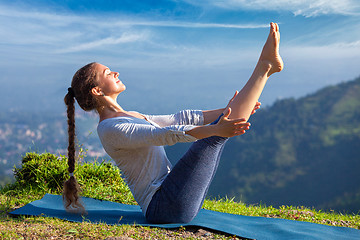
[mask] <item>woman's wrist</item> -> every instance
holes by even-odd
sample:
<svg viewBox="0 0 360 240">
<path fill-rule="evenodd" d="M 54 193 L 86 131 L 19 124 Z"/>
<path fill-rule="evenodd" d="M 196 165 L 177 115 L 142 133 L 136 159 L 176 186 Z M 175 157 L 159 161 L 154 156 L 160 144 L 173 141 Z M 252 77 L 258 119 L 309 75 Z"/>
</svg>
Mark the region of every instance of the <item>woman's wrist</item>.
<svg viewBox="0 0 360 240">
<path fill-rule="evenodd" d="M 208 124 L 213 122 L 214 121 L 224 112 L 225 108 L 220 108 L 222 109 L 208 110 L 204 110 L 202 111 L 204 119 L 204 124 Z"/>
<path fill-rule="evenodd" d="M 190 130 L 185 132 L 185 133 L 198 139 L 201 139 L 213 136 L 216 136 L 217 130 L 217 126 L 215 125 L 206 125 L 202 126 L 198 126 Z"/>
</svg>

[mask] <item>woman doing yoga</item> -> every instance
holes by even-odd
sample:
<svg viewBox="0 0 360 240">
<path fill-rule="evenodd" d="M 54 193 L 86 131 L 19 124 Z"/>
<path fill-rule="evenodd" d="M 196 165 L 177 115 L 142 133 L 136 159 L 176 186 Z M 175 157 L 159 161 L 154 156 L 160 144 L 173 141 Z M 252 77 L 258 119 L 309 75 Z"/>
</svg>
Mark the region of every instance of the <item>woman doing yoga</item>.
<svg viewBox="0 0 360 240">
<path fill-rule="evenodd" d="M 148 115 L 124 110 L 117 102 L 117 96 L 127 88 L 118 78 L 119 74 L 98 63 L 91 63 L 78 70 L 75 74 L 65 99 L 67 107 L 69 143 L 68 151 L 69 179 L 64 185 L 64 205 L 70 211 L 85 211 L 79 200 L 78 192 L 79 188 L 73 173 L 75 166 L 75 132 L 74 103 L 76 99 L 81 108 L 86 111 L 97 110 L 100 119 L 97 130 L 104 149 L 115 162 L 120 169 L 135 199 L 142 209 L 144 215 L 149 222 L 156 223 L 187 223 L 195 217 L 201 208 L 211 182 L 217 169 L 222 150 L 228 138 L 244 134 L 250 125 L 247 121 L 251 114 L 261 106 L 257 101 L 268 79 L 273 73 L 281 71 L 283 67 L 283 63 L 279 53 L 279 46 L 280 36 L 278 24 L 270 23 L 270 32 L 259 59 L 252 75 L 240 92 L 236 92 L 226 108 L 205 111 L 195 110 L 186 110 L 170 115 Z M 194 142 L 180 160 L 172 168 L 164 150 L 164 145 L 172 145 L 178 142 Z"/>
</svg>

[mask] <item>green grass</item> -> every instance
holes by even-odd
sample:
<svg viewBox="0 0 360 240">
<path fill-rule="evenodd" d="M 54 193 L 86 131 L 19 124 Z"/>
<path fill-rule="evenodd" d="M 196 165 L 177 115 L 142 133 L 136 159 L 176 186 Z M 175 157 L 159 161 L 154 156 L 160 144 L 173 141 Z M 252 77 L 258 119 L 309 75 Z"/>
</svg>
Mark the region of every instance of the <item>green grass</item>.
<svg viewBox="0 0 360 240">
<path fill-rule="evenodd" d="M 10 217 L 7 213 L 32 201 L 43 198 L 44 193 L 61 194 L 62 184 L 68 176 L 66 158 L 47 153 L 43 154 L 27 153 L 22 160 L 22 167 L 14 169 L 16 182 L 0 189 L 0 239 L 104 239 L 119 236 L 126 236 L 136 239 L 204 239 L 203 235 L 199 236 L 195 230 L 181 228 L 176 230 L 172 230 L 124 225 L 116 226 L 103 224 L 92 224 L 88 222 L 74 223 L 53 218 L 21 216 L 17 218 Z M 311 222 L 322 224 L 360 229 L 360 215 L 350 214 L 342 214 L 331 212 L 324 212 L 302 207 L 283 206 L 279 208 L 259 205 L 247 205 L 240 202 L 236 202 L 231 199 L 224 198 L 215 200 L 205 200 L 204 208 L 217 211 L 250 216 L 257 216 L 279 218 Z M 83 188 L 82 196 L 129 204 L 136 204 L 134 199 L 129 189 L 122 179 L 118 168 L 107 162 L 96 162 L 90 163 L 77 164 L 75 175 Z M 212 233 L 209 237 L 217 239 L 235 239 L 231 236 Z"/>
</svg>

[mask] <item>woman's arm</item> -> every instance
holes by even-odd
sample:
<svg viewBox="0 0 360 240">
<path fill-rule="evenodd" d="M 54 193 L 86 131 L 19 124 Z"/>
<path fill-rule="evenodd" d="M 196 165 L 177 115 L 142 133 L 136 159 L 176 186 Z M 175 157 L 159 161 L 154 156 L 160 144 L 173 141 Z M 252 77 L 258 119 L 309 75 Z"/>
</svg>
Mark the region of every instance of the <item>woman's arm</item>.
<svg viewBox="0 0 360 240">
<path fill-rule="evenodd" d="M 161 127 L 164 127 L 174 125 L 202 125 L 204 124 L 203 117 L 203 112 L 200 110 L 183 110 L 174 114 L 166 115 L 144 115 L 146 119 L 156 123 L 157 124 Z"/>
<path fill-rule="evenodd" d="M 130 122 L 114 123 L 108 122 L 98 127 L 98 134 L 102 143 L 112 147 L 114 149 L 132 149 L 153 146 L 172 145 L 179 142 L 192 142 L 198 139 L 190 135 L 185 134 L 185 132 L 190 130 L 196 126 L 188 125 L 174 125 L 162 128 L 154 126 L 150 124 L 144 123 Z"/>
</svg>

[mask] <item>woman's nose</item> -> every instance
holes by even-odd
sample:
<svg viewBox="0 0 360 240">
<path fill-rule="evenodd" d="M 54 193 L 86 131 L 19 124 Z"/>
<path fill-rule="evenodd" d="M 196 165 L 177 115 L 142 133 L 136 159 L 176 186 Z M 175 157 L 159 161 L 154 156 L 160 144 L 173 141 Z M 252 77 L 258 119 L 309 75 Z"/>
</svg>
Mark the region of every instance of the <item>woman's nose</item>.
<svg viewBox="0 0 360 240">
<path fill-rule="evenodd" d="M 114 72 L 114 76 L 116 79 L 119 75 L 119 73 L 118 72 Z"/>
</svg>

